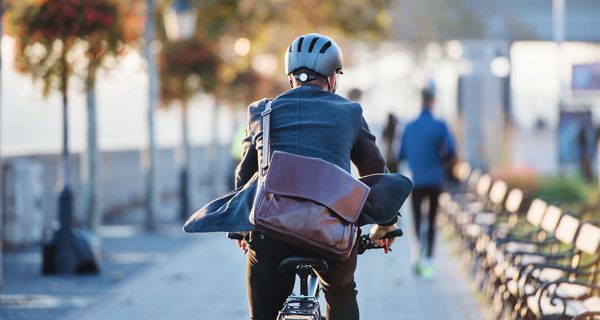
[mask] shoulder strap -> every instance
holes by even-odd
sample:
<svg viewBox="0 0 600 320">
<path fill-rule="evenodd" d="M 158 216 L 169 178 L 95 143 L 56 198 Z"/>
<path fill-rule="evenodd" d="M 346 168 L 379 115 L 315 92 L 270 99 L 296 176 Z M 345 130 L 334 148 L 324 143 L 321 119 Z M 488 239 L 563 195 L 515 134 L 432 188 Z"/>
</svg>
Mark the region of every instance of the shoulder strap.
<svg viewBox="0 0 600 320">
<path fill-rule="evenodd" d="M 261 113 L 262 118 L 263 130 L 263 153 L 261 167 L 261 175 L 264 176 L 269 166 L 270 142 L 270 115 L 272 110 L 271 107 L 273 100 L 269 100 L 266 105 L 265 110 Z"/>
</svg>

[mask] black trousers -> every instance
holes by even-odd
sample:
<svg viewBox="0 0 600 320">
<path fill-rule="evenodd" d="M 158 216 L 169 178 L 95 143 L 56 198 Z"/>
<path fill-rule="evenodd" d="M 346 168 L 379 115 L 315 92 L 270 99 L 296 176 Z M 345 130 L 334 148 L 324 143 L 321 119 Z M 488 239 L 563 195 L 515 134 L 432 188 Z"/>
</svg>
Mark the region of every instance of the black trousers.
<svg viewBox="0 0 600 320">
<path fill-rule="evenodd" d="M 270 237 L 262 233 L 254 231 L 250 233 L 248 238 L 249 248 L 247 258 L 247 286 L 251 320 L 274 320 L 285 301 L 293 290 L 295 278 L 294 273 L 284 274 L 278 273 L 277 269 L 282 260 L 291 255 L 311 255 L 305 251 L 297 247 Z M 356 297 L 357 293 L 354 278 L 357 259 L 357 249 L 356 245 L 350 258 L 345 261 L 338 261 L 326 259 L 329 267 L 329 272 L 319 276 L 327 304 L 327 320 L 349 320 L 360 319 Z"/>
<path fill-rule="evenodd" d="M 433 252 L 435 237 L 435 219 L 438 207 L 438 198 L 441 191 L 441 187 L 415 187 L 412 192 L 412 203 L 414 227 L 417 238 L 421 244 L 423 243 L 421 237 L 421 218 L 423 214 L 422 207 L 423 200 L 427 198 L 429 199 L 428 221 L 427 240 L 427 248 L 426 253 L 428 258 L 433 257 Z"/>
</svg>

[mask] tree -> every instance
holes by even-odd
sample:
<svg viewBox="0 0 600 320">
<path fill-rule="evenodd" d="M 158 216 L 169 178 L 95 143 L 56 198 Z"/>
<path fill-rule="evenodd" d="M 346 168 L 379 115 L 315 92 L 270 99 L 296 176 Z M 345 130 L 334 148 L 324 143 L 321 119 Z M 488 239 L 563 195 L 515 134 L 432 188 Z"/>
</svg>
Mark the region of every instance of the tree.
<svg viewBox="0 0 600 320">
<path fill-rule="evenodd" d="M 190 212 L 190 188 L 191 180 L 189 176 L 190 170 L 190 148 L 188 124 L 188 100 L 199 91 L 212 92 L 216 84 L 220 59 L 212 44 L 193 38 L 189 40 L 165 41 L 159 60 L 159 68 L 161 76 L 160 96 L 163 105 L 168 106 L 173 102 L 180 102 L 182 110 L 182 149 L 181 180 L 181 199 L 180 218 L 185 219 Z"/>
<path fill-rule="evenodd" d="M 163 19 L 165 10 L 178 0 L 145 0 L 147 11 L 145 35 L 145 54 L 147 59 L 150 84 L 149 126 L 150 146 L 146 161 L 148 168 L 148 215 L 147 224 L 151 227 L 157 204 L 157 190 L 155 173 L 154 119 L 155 101 L 159 100 L 156 88 L 160 88 L 160 99 L 164 106 L 176 101 L 182 104 L 183 163 L 189 163 L 189 141 L 187 133 L 187 101 L 191 95 L 201 92 L 214 96 L 212 119 L 208 122 L 211 128 L 210 166 L 219 167 L 217 160 L 216 122 L 222 101 L 227 101 L 231 105 L 245 105 L 251 101 L 266 96 L 273 96 L 288 84 L 272 80 L 273 72 L 267 73 L 252 67 L 256 56 L 267 55 L 274 56 L 271 52 L 277 52 L 277 59 L 290 40 L 300 33 L 317 31 L 373 39 L 382 37 L 389 26 L 389 18 L 386 10 L 391 0 L 331 0 L 327 1 L 311 0 L 301 2 L 238 0 L 189 0 L 197 15 L 195 35 L 189 42 L 171 41 L 167 38 Z M 184 52 L 194 44 L 202 46 L 201 52 L 210 53 L 211 58 L 186 53 L 184 57 L 177 54 L 178 50 Z M 235 42 L 242 39 L 252 43 L 245 54 L 236 54 L 233 49 Z M 189 184 L 187 170 L 182 170 L 182 190 Z M 187 196 L 182 196 L 182 216 L 187 215 Z M 155 69 L 155 55 L 159 51 L 159 78 Z M 215 182 L 217 170 L 211 170 Z M 151 47 L 163 48 L 152 53 Z M 159 41 L 161 46 L 150 46 Z M 208 59 L 203 64 L 200 59 Z"/>
<path fill-rule="evenodd" d="M 87 67 L 85 78 L 88 132 L 87 139 L 87 163 L 86 161 L 87 185 L 88 185 L 84 207 L 87 214 L 87 225 L 92 231 L 96 231 L 101 224 L 102 212 L 102 197 L 100 179 L 101 174 L 100 169 L 100 155 L 97 134 L 96 101 L 96 97 L 95 86 L 97 77 L 97 73 L 102 66 L 104 57 L 118 55 L 122 50 L 122 46 L 135 44 L 142 32 L 141 21 L 138 14 L 139 8 L 136 1 L 128 3 L 126 2 L 117 8 L 117 19 L 122 27 L 118 27 L 108 31 L 104 35 L 96 33 L 92 35 L 88 38 L 89 48 L 86 53 Z M 106 36 L 117 44 L 116 50 L 106 50 Z"/>
<path fill-rule="evenodd" d="M 281 81 L 273 81 L 272 77 L 283 73 L 283 52 L 292 40 L 300 34 L 318 32 L 330 35 L 340 42 L 346 40 L 359 39 L 371 41 L 385 37 L 391 26 L 391 19 L 389 13 L 390 0 L 312 0 L 298 1 L 208 0 L 196 0 L 198 19 L 197 34 L 201 37 L 217 43 L 220 47 L 224 63 L 218 78 L 219 83 L 214 93 L 219 96 L 229 100 L 233 103 L 245 105 L 263 94 L 273 93 L 288 84 L 284 77 L 275 77 Z M 278 63 L 275 72 L 262 72 L 257 67 L 256 58 L 266 54 L 275 58 Z M 250 48 L 246 54 L 241 55 L 234 53 L 234 43 L 241 38 L 247 38 L 250 42 Z M 269 80 L 272 84 L 268 87 L 261 87 L 260 93 L 253 89 L 261 86 L 248 79 Z M 249 93 L 243 96 L 240 92 Z"/>
<path fill-rule="evenodd" d="M 122 49 L 124 35 L 119 7 L 111 0 L 27 0 L 25 1 L 13 1 L 10 13 L 11 22 L 9 32 L 15 36 L 15 63 L 18 71 L 31 74 L 34 80 L 42 81 L 44 96 L 54 89 L 58 89 L 62 96 L 63 112 L 62 189 L 59 199 L 60 228 L 47 248 L 52 252 L 44 254 L 44 271 L 50 273 L 58 272 L 91 271 L 96 267 L 92 256 L 91 260 L 78 246 L 84 241 L 72 230 L 73 196 L 70 187 L 70 159 L 68 139 L 68 94 L 71 77 L 75 74 L 85 80 L 86 87 L 93 90 L 97 70 L 106 56 L 119 54 Z"/>
<path fill-rule="evenodd" d="M 147 230 L 152 231 L 156 229 L 156 218 L 159 208 L 159 194 L 157 174 L 157 155 L 155 133 L 155 114 L 156 108 L 159 98 L 159 85 L 160 85 L 156 63 L 155 21 L 156 16 L 154 0 L 146 0 L 146 11 L 144 35 L 144 55 L 146 59 L 149 84 L 148 109 L 148 135 L 149 143 L 144 155 L 144 161 L 146 181 L 146 217 L 145 226 Z"/>
<path fill-rule="evenodd" d="M 211 166 L 217 166 L 216 123 L 217 115 L 221 101 L 227 101 L 229 105 L 240 106 L 262 97 L 275 95 L 287 86 L 287 81 L 273 81 L 274 71 L 283 69 L 283 63 L 278 63 L 283 57 L 282 53 L 292 39 L 301 33 L 316 32 L 373 39 L 382 37 L 389 26 L 389 18 L 386 10 L 391 0 L 349 0 L 265 1 L 243 0 L 191 0 L 197 13 L 197 20 L 195 41 L 211 45 L 222 61 L 215 74 L 207 73 L 200 77 L 203 83 L 208 75 L 215 85 L 201 88 L 203 92 L 214 96 L 213 120 L 209 121 L 213 138 L 210 150 Z M 178 83 L 168 79 L 170 70 L 164 69 L 162 75 L 161 92 L 165 95 L 165 87 L 170 92 L 177 88 L 186 88 L 183 81 L 188 76 L 184 73 Z M 275 69 L 268 72 L 256 67 L 257 58 L 265 57 L 275 64 Z M 249 48 L 236 53 L 234 46 L 239 41 L 245 42 Z M 166 40 L 163 24 L 159 23 L 157 28 L 160 39 Z M 159 12 L 171 5 L 172 0 L 163 0 L 159 6 Z M 165 58 L 168 64 L 177 63 L 177 56 Z M 171 45 L 167 42 L 163 42 L 165 50 Z M 161 100 L 169 101 L 171 97 L 165 96 Z"/>
</svg>

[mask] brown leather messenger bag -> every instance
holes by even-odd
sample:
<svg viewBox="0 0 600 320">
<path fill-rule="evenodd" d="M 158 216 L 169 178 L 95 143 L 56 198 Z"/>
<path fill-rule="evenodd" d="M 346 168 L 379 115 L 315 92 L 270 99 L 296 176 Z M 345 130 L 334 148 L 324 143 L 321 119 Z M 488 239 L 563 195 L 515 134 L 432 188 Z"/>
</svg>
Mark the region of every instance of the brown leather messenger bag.
<svg viewBox="0 0 600 320">
<path fill-rule="evenodd" d="M 269 161 L 271 99 L 262 114 L 263 134 L 263 147 L 259 183 L 249 220 L 259 231 L 325 257 L 338 260 L 347 260 L 356 241 L 358 231 L 357 221 L 369 193 L 370 188 L 339 167 L 321 159 L 302 156 L 276 150 Z"/>
</svg>

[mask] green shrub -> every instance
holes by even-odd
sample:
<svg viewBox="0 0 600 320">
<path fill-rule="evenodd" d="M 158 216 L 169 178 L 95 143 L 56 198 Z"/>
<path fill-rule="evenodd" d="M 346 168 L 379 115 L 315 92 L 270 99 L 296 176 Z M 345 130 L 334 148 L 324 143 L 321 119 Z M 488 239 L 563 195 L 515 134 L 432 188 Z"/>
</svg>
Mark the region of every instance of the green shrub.
<svg viewBox="0 0 600 320">
<path fill-rule="evenodd" d="M 592 199 L 594 192 L 594 188 L 587 184 L 582 178 L 575 176 L 569 177 L 540 177 L 537 190 L 534 197 L 538 197 L 547 202 L 552 204 L 569 205 L 585 205 Z"/>
</svg>

